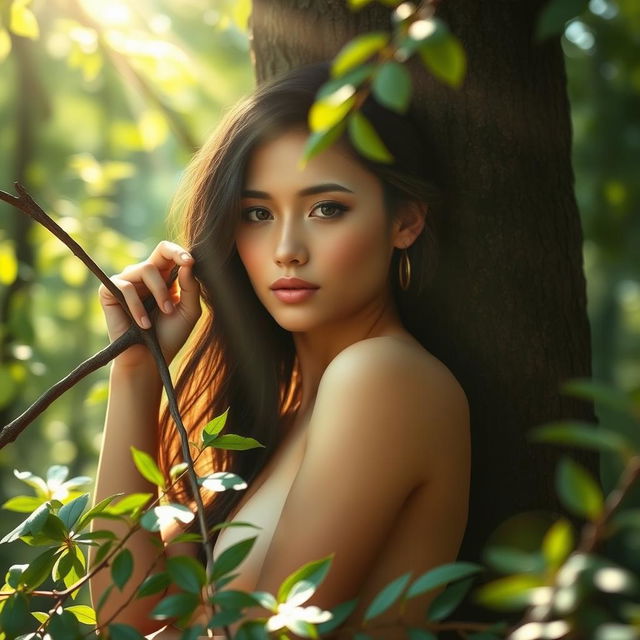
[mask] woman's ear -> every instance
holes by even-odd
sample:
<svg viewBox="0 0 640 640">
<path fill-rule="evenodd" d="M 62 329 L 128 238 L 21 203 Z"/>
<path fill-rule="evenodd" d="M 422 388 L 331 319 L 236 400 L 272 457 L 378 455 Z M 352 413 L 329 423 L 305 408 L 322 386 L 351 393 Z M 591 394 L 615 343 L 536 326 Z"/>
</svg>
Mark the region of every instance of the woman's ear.
<svg viewBox="0 0 640 640">
<path fill-rule="evenodd" d="M 394 239 L 393 246 L 400 248 L 406 248 L 413 244 L 424 228 L 428 209 L 428 205 L 421 201 L 414 200 L 403 203 L 398 209 L 394 223 Z"/>
</svg>

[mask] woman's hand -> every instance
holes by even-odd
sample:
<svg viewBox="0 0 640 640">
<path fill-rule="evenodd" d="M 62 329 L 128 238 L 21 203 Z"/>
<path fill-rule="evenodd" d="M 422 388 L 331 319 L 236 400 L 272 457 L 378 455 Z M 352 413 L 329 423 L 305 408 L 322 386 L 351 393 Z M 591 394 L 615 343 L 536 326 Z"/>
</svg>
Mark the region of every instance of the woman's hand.
<svg viewBox="0 0 640 640">
<path fill-rule="evenodd" d="M 155 329 L 165 360 L 169 363 L 181 348 L 201 315 L 200 296 L 200 287 L 192 272 L 194 261 L 192 256 L 183 248 L 173 242 L 161 241 L 145 261 L 127 267 L 120 273 L 109 278 L 122 293 L 135 320 L 141 328 L 147 329 L 152 326 L 142 301 L 150 295 L 154 297 L 160 310 L 155 323 Z M 100 285 L 98 292 L 107 323 L 109 337 L 112 342 L 129 328 L 130 320 L 115 297 L 104 285 Z M 119 366 L 134 367 L 153 365 L 153 357 L 145 345 L 133 345 L 115 359 Z M 178 276 L 169 288 L 165 284 L 174 265 L 179 265 Z"/>
</svg>

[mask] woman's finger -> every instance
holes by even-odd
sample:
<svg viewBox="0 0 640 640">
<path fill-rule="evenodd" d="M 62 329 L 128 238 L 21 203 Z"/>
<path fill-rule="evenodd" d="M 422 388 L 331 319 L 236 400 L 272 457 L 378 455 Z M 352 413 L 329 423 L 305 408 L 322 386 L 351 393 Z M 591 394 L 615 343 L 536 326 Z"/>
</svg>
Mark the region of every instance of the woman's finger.
<svg viewBox="0 0 640 640">
<path fill-rule="evenodd" d="M 121 291 L 132 315 L 136 321 L 142 328 L 147 329 L 151 327 L 151 323 L 143 304 L 134 284 L 130 281 L 115 276 L 110 279 Z"/>
<path fill-rule="evenodd" d="M 146 286 L 154 297 L 159 308 L 165 313 L 169 314 L 174 311 L 174 305 L 172 301 L 170 292 L 166 282 L 156 266 L 150 262 L 146 262 L 141 265 L 139 275 Z"/>
<path fill-rule="evenodd" d="M 162 240 L 155 248 L 152 252 L 148 260 L 161 270 L 166 270 L 172 268 L 174 264 L 182 265 L 191 264 L 193 259 L 189 252 L 179 245 L 170 241 Z"/>
<path fill-rule="evenodd" d="M 193 317 L 197 317 L 201 314 L 200 295 L 200 286 L 193 274 L 193 270 L 192 265 L 185 265 L 180 268 L 178 274 L 178 283 L 180 287 L 180 304 L 187 313 Z"/>
</svg>

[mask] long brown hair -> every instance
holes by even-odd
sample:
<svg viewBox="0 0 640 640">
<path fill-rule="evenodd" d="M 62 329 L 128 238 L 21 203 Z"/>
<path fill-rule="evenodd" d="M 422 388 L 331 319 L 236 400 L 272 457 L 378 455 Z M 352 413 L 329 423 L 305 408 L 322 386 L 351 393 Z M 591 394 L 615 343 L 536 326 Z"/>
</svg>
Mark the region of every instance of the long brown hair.
<svg viewBox="0 0 640 640">
<path fill-rule="evenodd" d="M 329 79 L 330 62 L 302 66 L 259 88 L 229 112 L 212 136 L 195 155 L 186 172 L 173 205 L 183 213 L 183 243 L 195 257 L 194 273 L 202 285 L 204 312 L 178 376 L 176 386 L 181 412 L 191 440 L 197 442 L 206 423 L 229 408 L 224 433 L 234 433 L 258 439 L 265 447 L 240 452 L 207 448 L 195 464 L 199 476 L 214 471 L 230 471 L 250 484 L 270 458 L 300 406 L 301 384 L 292 335 L 277 324 L 256 296 L 236 249 L 233 235 L 240 213 L 241 193 L 249 157 L 256 146 L 295 127 L 307 127 L 307 115 L 319 88 Z M 419 201 L 428 205 L 425 229 L 408 250 L 412 269 L 411 287 L 403 292 L 397 282 L 399 251 L 394 252 L 389 273 L 394 296 L 403 325 L 427 348 L 427 341 L 416 303 L 420 295 L 424 295 L 436 265 L 436 221 L 440 202 L 435 163 L 410 114 L 403 117 L 384 108 L 369 96 L 361 108 L 394 156 L 393 164 L 378 164 L 359 155 L 345 134 L 338 142 L 381 181 L 387 211 L 390 220 L 404 201 Z M 159 463 L 165 473 L 182 459 L 179 441 L 171 418 L 165 406 L 160 419 Z M 207 526 L 223 522 L 241 498 L 241 491 L 230 490 L 213 494 L 207 505 Z M 190 503 L 192 496 L 185 482 L 169 495 L 172 499 Z"/>
</svg>

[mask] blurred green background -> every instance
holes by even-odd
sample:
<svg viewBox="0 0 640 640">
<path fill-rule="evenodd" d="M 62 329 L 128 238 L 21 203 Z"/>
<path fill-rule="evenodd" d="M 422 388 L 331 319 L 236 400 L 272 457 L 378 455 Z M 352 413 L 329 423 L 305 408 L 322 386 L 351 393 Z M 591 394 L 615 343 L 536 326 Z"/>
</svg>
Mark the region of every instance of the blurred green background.
<svg viewBox="0 0 640 640">
<path fill-rule="evenodd" d="M 118 0 L 17 1 L 0 3 L 4 23 L 25 36 L 18 41 L 0 26 L 0 188 L 13 193 L 12 184 L 24 166 L 23 182 L 41 205 L 72 234 L 109 275 L 145 258 L 159 240 L 171 236 L 164 220 L 182 171 L 193 151 L 214 128 L 222 112 L 254 86 L 246 24 L 250 8 L 248 0 L 139 0 L 135 3 Z M 640 7 L 635 0 L 591 0 L 587 11 L 567 24 L 562 42 L 566 60 L 573 122 L 576 191 L 584 227 L 584 256 L 593 344 L 594 378 L 628 389 L 640 386 L 640 181 L 638 175 L 640 148 Z M 6 424 L 72 368 L 108 343 L 102 314 L 97 298 L 98 282 L 61 242 L 35 224 L 26 236 L 16 227 L 14 210 L 0 202 L 0 412 Z M 0 502 L 31 491 L 14 477 L 13 469 L 43 474 L 51 464 L 69 465 L 71 475 L 94 475 L 105 411 L 107 368 L 103 368 L 56 401 L 18 440 L 0 451 Z M 0 568 L 27 558 L 24 545 L 0 546 Z M 625 432 L 633 428 L 621 417 L 598 410 L 602 420 Z M 0 512 L 3 535 L 25 516 L 5 510 Z M 33 252 L 33 263 L 16 261 L 16 249 Z M 15 291 L 18 272 L 27 285 Z"/>
</svg>

